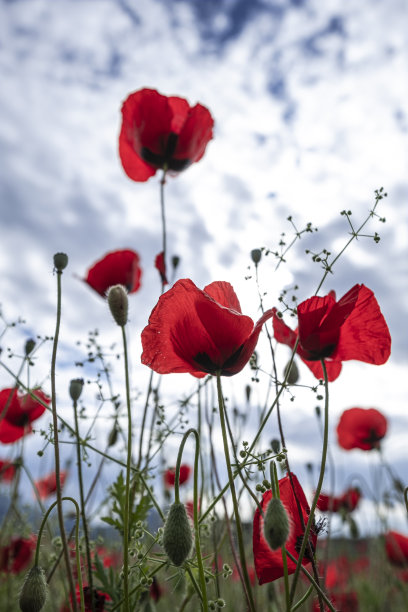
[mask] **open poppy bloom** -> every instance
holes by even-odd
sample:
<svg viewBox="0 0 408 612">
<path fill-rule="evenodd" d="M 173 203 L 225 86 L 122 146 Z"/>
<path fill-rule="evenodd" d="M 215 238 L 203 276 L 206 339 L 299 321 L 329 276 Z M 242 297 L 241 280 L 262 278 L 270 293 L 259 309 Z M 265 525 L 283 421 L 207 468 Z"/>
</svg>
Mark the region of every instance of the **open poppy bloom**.
<svg viewBox="0 0 408 612">
<path fill-rule="evenodd" d="M 212 138 L 213 120 L 208 109 L 200 104 L 190 107 L 185 99 L 177 97 L 167 97 L 154 90 L 145 88 L 129 95 L 122 105 L 122 124 L 119 139 L 119 155 L 126 174 L 133 180 L 139 182 L 147 181 L 160 168 L 177 174 L 203 157 L 207 144 Z"/>
<path fill-rule="evenodd" d="M 0 482 L 5 482 L 9 483 L 12 482 L 15 476 L 16 470 L 15 466 L 12 462 L 5 460 L 6 461 L 0 460 Z"/>
<path fill-rule="evenodd" d="M 189 478 L 191 471 L 190 465 L 182 464 L 180 467 L 179 483 L 180 485 L 186 482 Z M 164 481 L 166 486 L 174 486 L 175 482 L 175 468 L 170 468 L 164 472 Z"/>
<path fill-rule="evenodd" d="M 319 496 L 317 503 L 317 508 L 322 511 L 339 512 L 345 509 L 348 513 L 354 511 L 358 505 L 361 495 L 360 489 L 356 488 L 350 488 L 342 495 L 337 497 L 328 495 L 321 493 Z"/>
<path fill-rule="evenodd" d="M 325 359 L 329 382 L 335 380 L 340 374 L 342 361 L 357 360 L 377 365 L 385 363 L 390 355 L 391 347 L 391 339 L 387 325 L 373 292 L 363 285 L 357 284 L 336 303 L 334 291 L 323 297 L 315 296 L 304 301 L 297 307 L 298 321 L 298 330 L 293 330 L 287 326 L 277 317 L 275 309 L 273 324 L 275 339 L 293 349 L 298 339 L 297 353 L 317 378 L 324 378 L 320 360 Z"/>
<path fill-rule="evenodd" d="M 296 476 L 292 473 L 291 477 L 298 502 L 301 509 L 303 525 L 299 513 L 294 492 L 288 475 L 279 480 L 280 499 L 288 515 L 290 524 L 290 531 L 285 547 L 296 559 L 298 558 L 304 533 L 304 527 L 307 523 L 310 512 L 309 506 L 302 488 Z M 281 548 L 272 551 L 264 537 L 263 518 L 258 508 L 255 512 L 253 527 L 253 549 L 255 568 L 258 579 L 260 585 L 266 583 L 271 582 L 283 576 L 284 572 Z M 272 495 L 271 490 L 267 490 L 263 495 L 261 506 L 265 512 Z M 313 553 L 316 546 L 317 536 L 312 527 L 309 540 Z M 287 563 L 289 575 L 295 572 L 296 564 L 287 556 Z M 307 546 L 305 555 L 302 561 L 302 565 L 307 565 L 311 560 Z"/>
<path fill-rule="evenodd" d="M 0 548 L 0 571 L 7 572 L 18 573 L 24 569 L 30 564 L 36 544 L 36 539 L 33 537 L 29 538 L 13 537 L 12 538 L 9 544 Z"/>
<path fill-rule="evenodd" d="M 101 296 L 105 297 L 109 288 L 116 285 L 123 285 L 126 289 L 128 293 L 134 293 L 140 288 L 141 270 L 139 263 L 140 259 L 138 253 L 128 248 L 123 250 L 118 250 L 107 253 L 104 257 L 96 262 L 88 271 L 84 281 Z"/>
<path fill-rule="evenodd" d="M 252 319 L 242 314 L 238 298 L 229 282 L 215 281 L 200 291 L 190 279 L 183 279 L 176 282 L 173 287 L 161 296 L 150 316 L 148 324 L 143 331 L 141 336 L 143 349 L 142 362 L 161 374 L 187 372 L 197 377 L 202 377 L 206 374 L 231 376 L 241 371 L 249 360 L 255 348 L 262 326 L 272 315 L 272 310 L 267 311 L 254 326 Z"/>
<path fill-rule="evenodd" d="M 7 388 L 0 391 L 0 414 L 4 414 L 3 418 L 0 423 L 0 442 L 7 443 L 12 443 L 16 441 L 32 431 L 31 423 L 38 418 L 45 412 L 46 408 L 43 404 L 49 405 L 50 400 L 41 390 L 36 389 L 33 393 L 37 399 L 32 398 L 30 394 L 20 395 L 15 388 Z"/>
<path fill-rule="evenodd" d="M 394 531 L 390 531 L 385 534 L 385 547 L 388 560 L 395 566 L 403 567 L 408 566 L 408 537 Z"/>
<path fill-rule="evenodd" d="M 373 408 L 368 409 L 358 408 L 352 408 L 344 411 L 340 418 L 337 428 L 338 443 L 344 449 L 349 450 L 357 448 L 363 450 L 367 450 L 378 449 L 380 446 L 380 442 L 386 433 L 388 424 L 385 416 L 379 411 Z"/>
<path fill-rule="evenodd" d="M 36 481 L 35 484 L 40 498 L 45 499 L 49 496 L 56 492 L 57 486 L 56 479 L 56 475 L 54 471 L 45 477 Z M 61 487 L 63 486 L 68 475 L 67 471 L 60 471 L 60 477 Z"/>
</svg>

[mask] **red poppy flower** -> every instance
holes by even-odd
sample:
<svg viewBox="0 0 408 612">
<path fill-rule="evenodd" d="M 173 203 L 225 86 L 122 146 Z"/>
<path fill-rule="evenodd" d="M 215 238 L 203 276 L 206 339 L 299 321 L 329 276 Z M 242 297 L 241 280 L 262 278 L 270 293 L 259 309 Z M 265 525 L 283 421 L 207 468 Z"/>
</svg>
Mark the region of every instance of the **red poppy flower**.
<svg viewBox="0 0 408 612">
<path fill-rule="evenodd" d="M 380 446 L 380 442 L 387 432 L 388 421 L 383 414 L 374 408 L 367 409 L 359 408 L 352 408 L 344 411 L 340 418 L 337 428 L 337 432 L 338 442 L 341 447 L 347 450 L 358 448 L 364 450 L 371 450 Z"/>
<path fill-rule="evenodd" d="M 385 547 L 387 556 L 389 561 L 394 565 L 401 567 L 408 566 L 408 537 L 394 531 L 389 531 L 385 536 Z"/>
<path fill-rule="evenodd" d="M 12 443 L 24 436 L 32 431 L 31 423 L 38 418 L 45 412 L 46 408 L 40 401 L 48 405 L 51 401 L 40 389 L 33 392 L 38 401 L 30 396 L 30 394 L 20 395 L 15 388 L 7 388 L 0 391 L 0 414 L 4 414 L 3 419 L 0 423 L 0 442 L 7 443 Z"/>
<path fill-rule="evenodd" d="M 150 587 L 149 592 L 151 598 L 157 603 L 162 595 L 162 589 L 158 582 L 156 576 L 153 576 L 153 581 Z"/>
<path fill-rule="evenodd" d="M 0 571 L 6 572 L 17 573 L 23 570 L 30 564 L 36 544 L 36 539 L 33 537 L 29 538 L 13 537 L 9 544 L 0 548 Z"/>
<path fill-rule="evenodd" d="M 56 492 L 57 487 L 56 480 L 56 475 L 54 471 L 45 477 L 36 481 L 35 484 L 40 498 L 44 499 Z M 66 479 L 68 475 L 68 471 L 60 471 L 60 477 L 61 487 L 63 487 Z"/>
<path fill-rule="evenodd" d="M 296 498 L 300 504 L 304 526 L 307 523 L 310 509 L 302 488 L 296 477 L 293 473 L 291 476 L 294 488 L 294 492 L 288 475 L 279 480 L 280 497 L 290 519 L 290 532 L 285 547 L 294 557 L 298 557 L 304 533 L 304 527 L 300 518 Z M 263 532 L 263 518 L 257 507 L 253 524 L 253 550 L 256 573 L 260 584 L 274 581 L 284 575 L 281 548 L 273 551 L 266 542 Z M 261 507 L 265 512 L 269 501 L 272 497 L 272 492 L 268 490 L 264 493 L 261 503 Z M 313 552 L 316 546 L 317 535 L 312 528 L 309 539 Z M 296 565 L 288 556 L 287 561 L 289 575 L 295 572 Z M 307 548 L 306 553 L 302 561 L 302 565 L 306 565 L 311 561 Z"/>
<path fill-rule="evenodd" d="M 207 144 L 212 138 L 213 119 L 208 109 L 200 104 L 190 107 L 185 99 L 177 97 L 167 97 L 152 89 L 143 89 L 129 95 L 122 106 L 122 124 L 119 139 L 119 155 L 126 174 L 134 181 L 143 182 L 149 179 L 160 168 L 179 173 L 191 164 L 200 160 L 204 154 Z"/>
<path fill-rule="evenodd" d="M 106 297 L 107 292 L 110 287 L 119 284 L 124 286 L 129 293 L 134 293 L 140 288 L 141 270 L 139 263 L 140 259 L 138 254 L 135 251 L 128 249 L 109 252 L 103 258 L 97 261 L 88 271 L 84 281 L 102 297 Z"/>
<path fill-rule="evenodd" d="M 350 488 L 342 495 L 337 497 L 328 495 L 321 493 L 318 498 L 317 507 L 322 511 L 338 512 L 344 510 L 351 512 L 356 509 L 357 506 L 361 497 L 361 491 L 357 488 Z"/>
<path fill-rule="evenodd" d="M 15 476 L 16 470 L 15 466 L 12 462 L 5 460 L 6 461 L 0 460 L 0 483 L 1 481 L 9 483 L 12 482 Z"/>
<path fill-rule="evenodd" d="M 283 323 L 275 314 L 274 319 L 274 332 L 276 340 L 294 348 L 297 338 L 299 337 L 297 352 L 317 378 L 324 378 L 320 362 L 321 358 L 325 360 L 329 381 L 335 380 L 341 372 L 341 361 L 356 360 L 378 365 L 385 363 L 390 355 L 391 339 L 387 325 L 373 292 L 363 285 L 356 285 L 336 303 L 334 291 L 323 297 L 315 296 L 304 301 L 297 307 L 298 321 L 298 329 L 294 331 Z"/>
<path fill-rule="evenodd" d="M 179 484 L 181 485 L 186 482 L 189 478 L 191 471 L 191 469 L 189 465 L 184 464 L 180 466 Z M 164 481 L 166 486 L 174 486 L 175 482 L 175 468 L 171 468 L 166 470 L 164 474 Z"/>
<path fill-rule="evenodd" d="M 249 360 L 255 348 L 262 326 L 272 315 L 272 310 L 267 311 L 254 327 L 252 319 L 242 314 L 238 299 L 231 285 L 226 282 L 213 282 L 202 291 L 189 279 L 183 279 L 176 282 L 174 286 L 161 296 L 150 316 L 149 323 L 142 333 L 142 362 L 160 374 L 180 372 L 187 372 L 201 378 L 207 373 L 216 374 L 219 370 L 223 376 L 230 376 L 239 372 Z"/>
<path fill-rule="evenodd" d="M 166 274 L 166 266 L 164 258 L 164 253 L 162 252 L 156 256 L 155 261 L 155 267 L 158 271 L 163 285 L 168 284 L 168 282 Z"/>
<path fill-rule="evenodd" d="M 104 612 L 105 608 L 105 602 L 111 600 L 111 597 L 106 593 L 105 593 L 95 588 L 93 589 L 94 595 L 94 608 L 95 612 Z M 89 586 L 84 586 L 83 588 L 85 612 L 92 612 L 92 607 L 91 590 Z M 76 597 L 77 605 L 80 606 L 80 592 L 79 585 L 76 585 Z M 70 612 L 72 606 L 64 605 L 60 608 L 60 612 Z M 70 594 L 70 600 L 72 604 L 72 598 Z"/>
<path fill-rule="evenodd" d="M 347 612 L 358 612 L 359 608 L 358 597 L 356 592 L 352 591 L 345 593 L 337 593 L 329 594 L 329 598 L 331 602 L 336 609 L 340 611 Z M 314 600 L 313 605 L 313 612 L 319 612 L 320 608 L 318 600 Z M 326 605 L 324 607 L 325 612 L 330 610 Z"/>
</svg>

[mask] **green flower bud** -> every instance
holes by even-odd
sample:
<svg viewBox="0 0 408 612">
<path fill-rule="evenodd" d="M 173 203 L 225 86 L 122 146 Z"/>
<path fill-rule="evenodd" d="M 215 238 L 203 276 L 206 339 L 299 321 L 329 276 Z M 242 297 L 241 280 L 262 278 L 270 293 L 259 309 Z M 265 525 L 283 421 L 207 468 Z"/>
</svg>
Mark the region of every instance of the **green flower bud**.
<svg viewBox="0 0 408 612">
<path fill-rule="evenodd" d="M 190 524 L 185 507 L 182 503 L 174 503 L 170 508 L 164 527 L 163 538 L 163 546 L 167 555 L 172 563 L 177 566 L 181 566 L 185 561 L 189 555 L 191 550 L 193 539 Z"/>
<path fill-rule="evenodd" d="M 263 252 L 259 249 L 254 249 L 252 250 L 251 251 L 251 257 L 253 262 L 257 265 L 261 259 L 262 253 Z"/>
<path fill-rule="evenodd" d="M 174 255 L 173 257 L 172 255 L 171 262 L 174 269 L 175 270 L 178 266 L 180 262 L 180 257 L 176 255 Z"/>
<path fill-rule="evenodd" d="M 60 272 L 66 268 L 68 264 L 68 256 L 64 253 L 56 253 L 53 258 L 54 264 L 55 269 Z"/>
<path fill-rule="evenodd" d="M 119 326 L 123 327 L 127 324 L 128 310 L 128 298 L 126 290 L 122 285 L 119 284 L 114 286 L 109 289 L 107 298 L 109 307 L 112 315 L 115 321 Z"/>
<path fill-rule="evenodd" d="M 20 610 L 23 612 L 40 612 L 44 605 L 47 597 L 47 586 L 44 571 L 41 567 L 34 565 L 27 575 L 20 594 L 19 602 Z"/>
<path fill-rule="evenodd" d="M 77 401 L 81 395 L 84 384 L 84 380 L 82 379 L 74 379 L 70 381 L 70 385 L 69 390 L 70 396 L 73 401 Z"/>
<path fill-rule="evenodd" d="M 264 518 L 264 525 L 263 530 L 265 539 L 272 550 L 276 550 L 284 545 L 289 535 L 289 520 L 285 509 L 280 499 L 275 497 L 270 500 Z"/>
<path fill-rule="evenodd" d="M 271 442 L 271 446 L 274 453 L 277 454 L 280 452 L 280 441 L 277 439 L 273 439 Z"/>
<path fill-rule="evenodd" d="M 28 339 L 25 344 L 25 355 L 28 356 L 34 349 L 36 345 L 36 343 L 34 339 Z"/>
<path fill-rule="evenodd" d="M 297 366 L 294 360 L 293 360 L 290 368 L 289 373 L 287 380 L 287 384 L 294 385 L 299 379 L 299 371 Z M 286 365 L 284 369 L 284 378 L 287 375 L 290 361 L 286 364 Z"/>
<path fill-rule="evenodd" d="M 108 446 L 111 447 L 115 445 L 117 441 L 118 437 L 119 430 L 118 429 L 117 423 L 115 422 L 111 431 L 109 434 L 108 439 Z"/>
</svg>

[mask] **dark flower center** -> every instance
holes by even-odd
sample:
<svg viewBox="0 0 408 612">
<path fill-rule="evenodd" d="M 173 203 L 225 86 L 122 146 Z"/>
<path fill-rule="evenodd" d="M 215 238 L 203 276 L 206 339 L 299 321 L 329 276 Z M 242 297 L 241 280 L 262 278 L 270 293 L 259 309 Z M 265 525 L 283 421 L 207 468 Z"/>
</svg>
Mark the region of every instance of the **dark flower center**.
<svg viewBox="0 0 408 612">
<path fill-rule="evenodd" d="M 183 170 L 190 165 L 190 161 L 188 158 L 182 159 L 174 159 L 173 156 L 176 150 L 178 141 L 178 134 L 171 132 L 168 137 L 163 153 L 159 154 L 152 151 L 147 147 L 143 146 L 141 150 L 141 156 L 144 161 L 153 166 L 160 168 L 164 168 L 178 172 Z"/>
<path fill-rule="evenodd" d="M 237 363 L 241 354 L 244 345 L 243 344 L 222 364 L 217 364 L 209 357 L 207 353 L 202 352 L 193 357 L 193 361 L 198 365 L 200 370 L 208 373 L 214 375 L 219 371 L 221 371 L 221 375 L 226 376 L 230 376 L 234 374 L 229 371 L 230 367 L 231 368 Z"/>
<path fill-rule="evenodd" d="M 315 350 L 304 349 L 306 352 L 305 358 L 310 361 L 319 361 L 326 358 L 331 356 L 335 349 L 337 345 L 335 344 L 331 344 Z"/>
<path fill-rule="evenodd" d="M 379 448 L 380 444 L 379 444 L 383 437 L 382 435 L 378 435 L 378 433 L 372 427 L 369 431 L 369 435 L 365 438 L 361 439 L 363 443 L 367 443 L 371 446 L 372 450 L 374 448 Z"/>
</svg>

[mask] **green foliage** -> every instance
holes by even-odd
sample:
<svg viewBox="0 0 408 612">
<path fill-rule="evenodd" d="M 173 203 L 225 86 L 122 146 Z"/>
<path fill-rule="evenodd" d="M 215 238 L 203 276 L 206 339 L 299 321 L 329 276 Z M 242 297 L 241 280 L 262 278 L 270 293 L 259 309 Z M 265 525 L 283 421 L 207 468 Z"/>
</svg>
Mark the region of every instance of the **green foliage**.
<svg viewBox="0 0 408 612">
<path fill-rule="evenodd" d="M 126 487 L 123 472 L 121 471 L 118 476 L 116 481 L 112 485 L 109 490 L 112 500 L 111 515 L 102 517 L 101 520 L 115 528 L 123 536 L 123 520 L 125 509 Z M 135 502 L 130 511 L 129 521 L 130 529 L 130 534 L 132 534 L 135 528 L 136 523 L 140 521 L 144 521 L 152 504 L 149 496 L 146 495 L 139 498 L 136 504 Z"/>
</svg>

